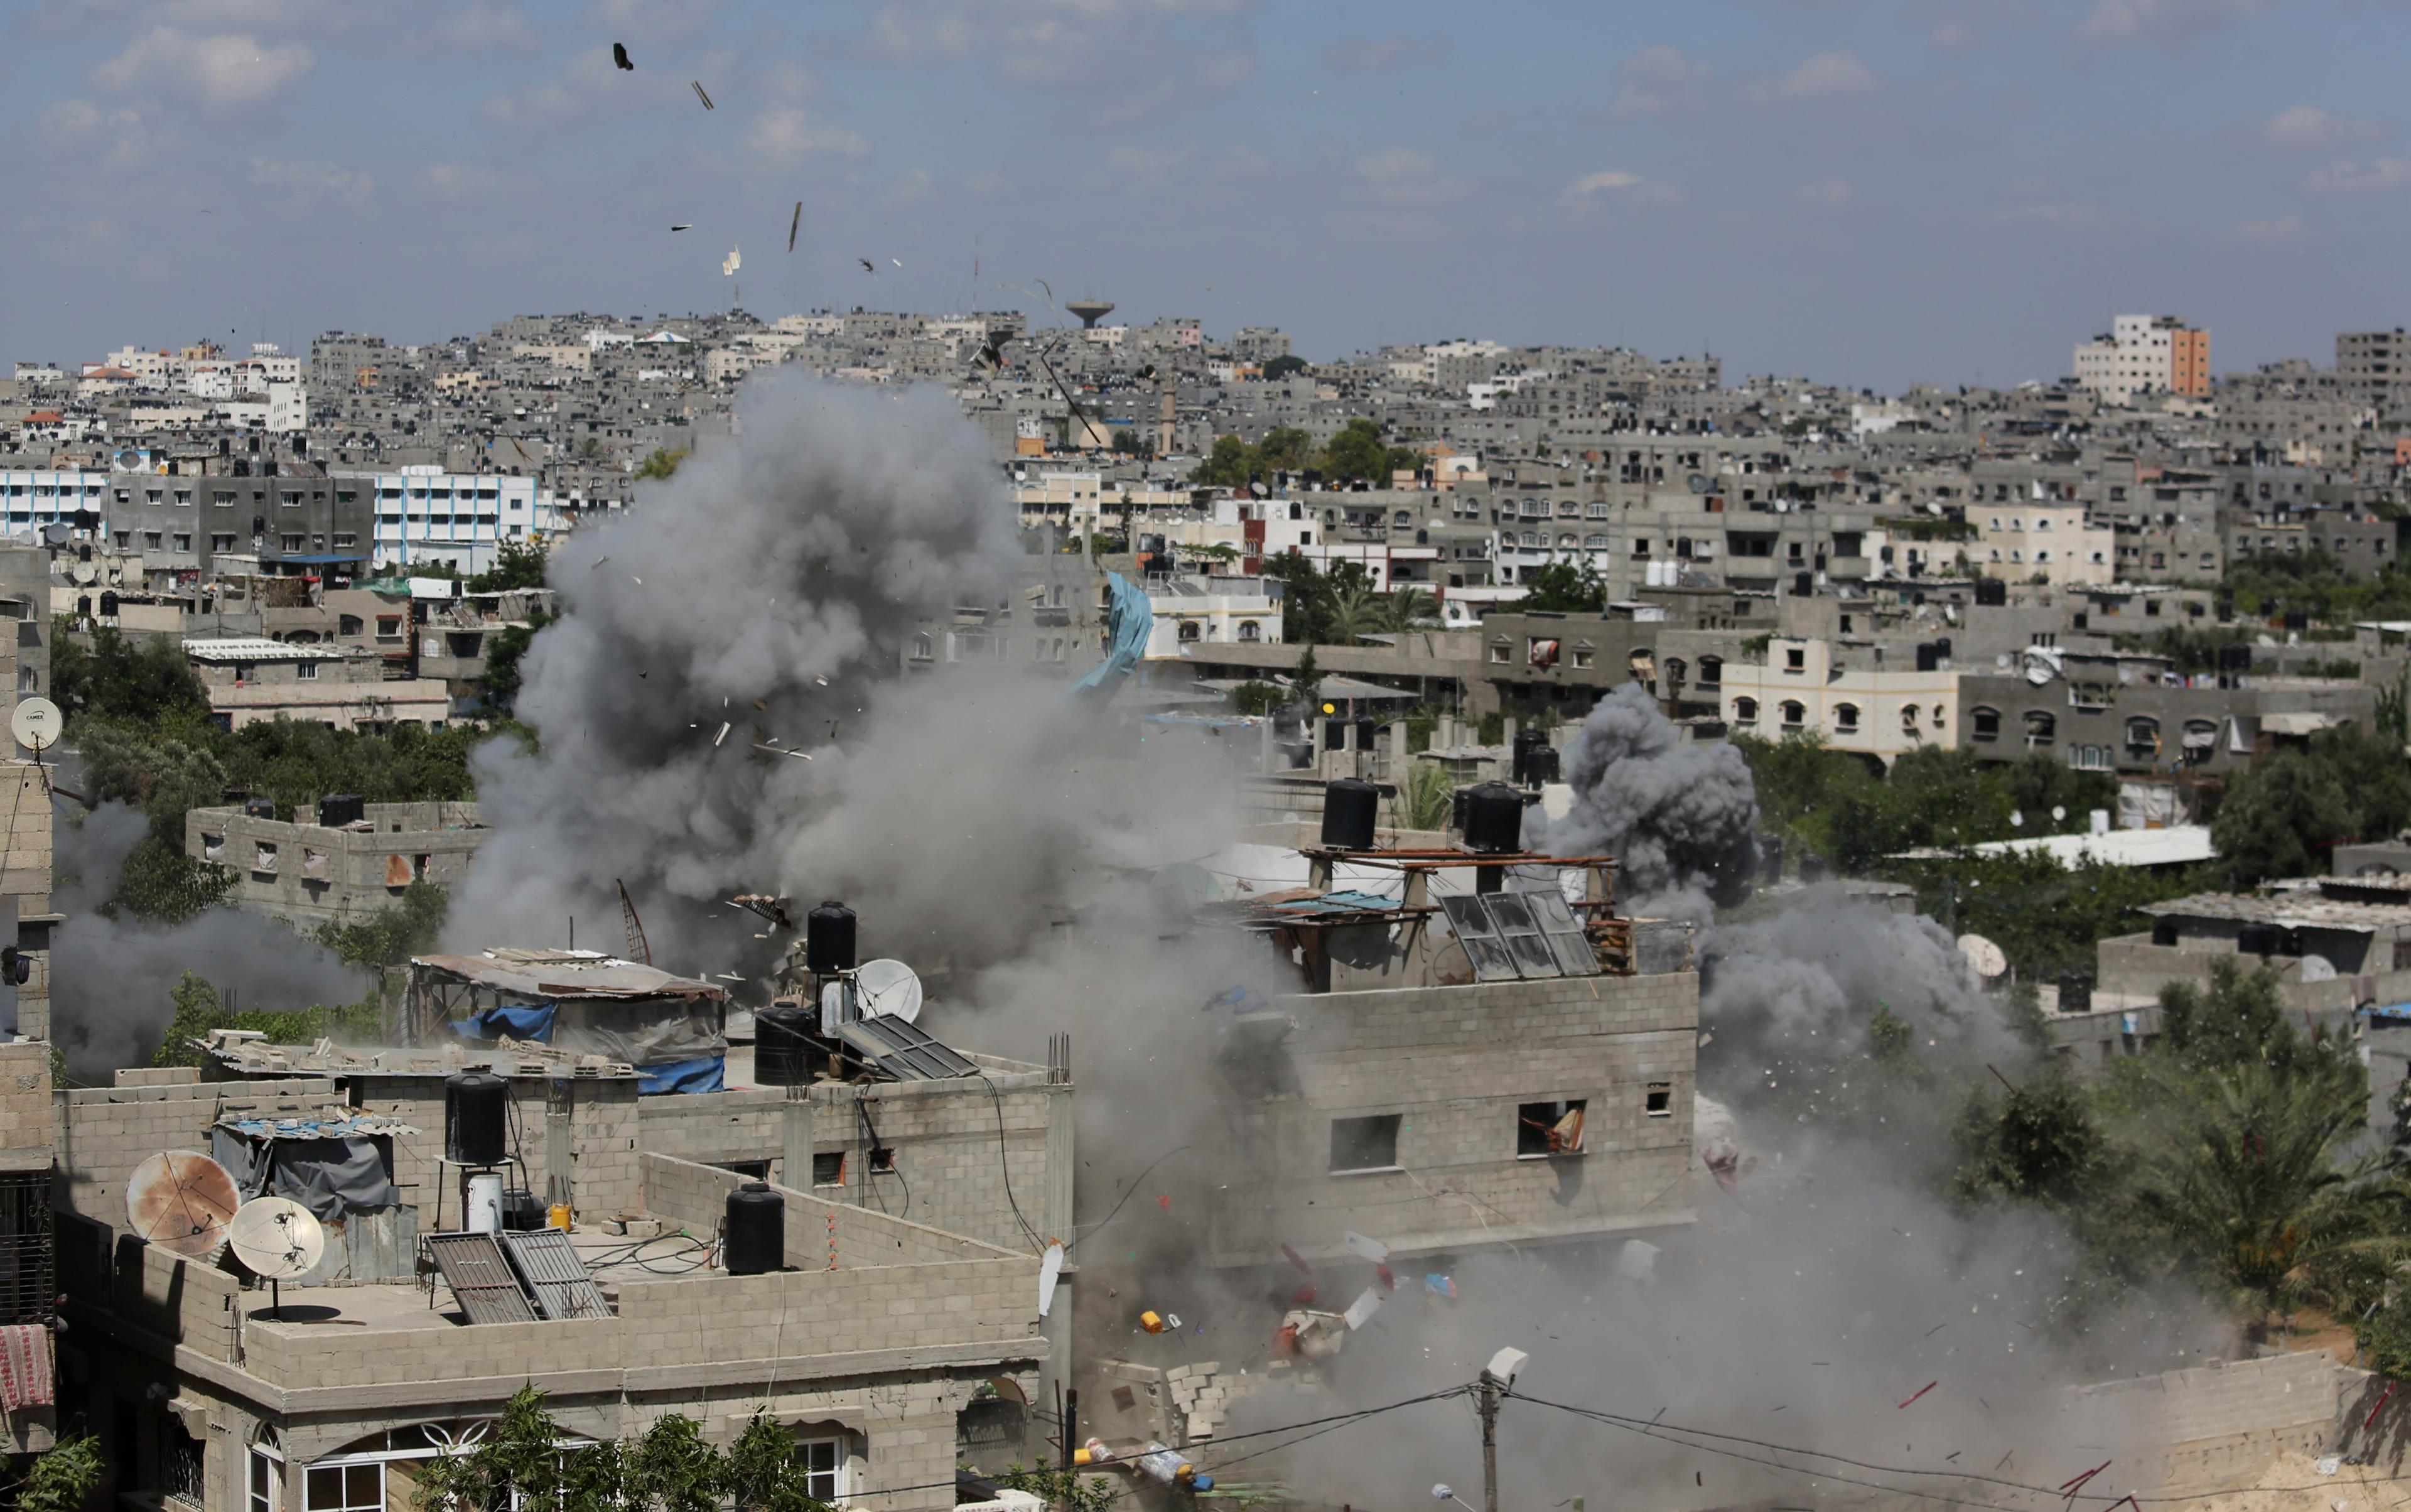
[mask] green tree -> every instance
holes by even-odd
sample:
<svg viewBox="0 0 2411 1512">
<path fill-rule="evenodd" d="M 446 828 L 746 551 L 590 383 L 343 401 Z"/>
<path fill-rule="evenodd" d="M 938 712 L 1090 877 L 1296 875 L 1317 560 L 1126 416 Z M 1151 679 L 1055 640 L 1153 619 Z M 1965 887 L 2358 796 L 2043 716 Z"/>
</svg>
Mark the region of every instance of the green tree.
<svg viewBox="0 0 2411 1512">
<path fill-rule="evenodd" d="M 2056 1070 L 2038 1075 L 1997 1099 L 1981 1086 L 1970 1097 L 1952 1132 L 1961 1162 L 1952 1179 L 1953 1193 L 1964 1202 L 1999 1196 L 2066 1211 L 2095 1195 L 2108 1177 L 2106 1142 L 2084 1091 Z"/>
<path fill-rule="evenodd" d="M 1274 427 L 1256 448 L 1260 472 L 1299 472 L 1311 465 L 1311 438 L 1308 433 L 1296 427 Z"/>
<path fill-rule="evenodd" d="M 77 1512 L 98 1487 L 106 1467 L 98 1440 L 87 1433 L 60 1438 L 51 1448 L 33 1460 L 17 1484 L 13 1500 L 17 1512 Z"/>
<path fill-rule="evenodd" d="M 1336 479 L 1360 479 L 1387 484 L 1391 470 L 1391 451 L 1384 441 L 1379 422 L 1362 417 L 1351 419 L 1324 447 L 1319 462 L 1325 477 Z"/>
<path fill-rule="evenodd" d="M 468 579 L 463 586 L 471 593 L 498 593 L 540 588 L 546 585 L 549 550 L 543 543 L 505 540 L 500 545 L 493 565 L 487 571 Z"/>
<path fill-rule="evenodd" d="M 826 1506 L 810 1493 L 808 1469 L 798 1461 L 794 1435 L 766 1416 L 757 1414 L 728 1449 L 723 1484 L 735 1512 L 816 1512 Z"/>
<path fill-rule="evenodd" d="M 291 1010 L 226 1009 L 217 988 L 197 974 L 187 969 L 168 993 L 172 1015 L 151 1064 L 161 1066 L 205 1066 L 211 1064 L 206 1053 L 195 1046 L 215 1029 L 234 1029 L 256 1032 L 277 1044 L 308 1044 L 322 1036 L 364 1040 L 373 1035 L 378 1024 L 373 1002 L 333 1006 L 316 1006 Z"/>
<path fill-rule="evenodd" d="M 1401 633 L 1437 620 L 1437 607 L 1430 592 L 1413 587 L 1402 587 L 1394 590 L 1382 602 L 1379 627 L 1388 633 Z"/>
<path fill-rule="evenodd" d="M 650 454 L 636 470 L 634 477 L 646 480 L 664 480 L 672 477 L 691 452 L 691 448 L 657 448 Z"/>
<path fill-rule="evenodd" d="M 1554 563 L 1526 572 L 1523 581 L 1527 593 L 1512 607 L 1520 610 L 1540 610 L 1571 613 L 1599 613 L 1604 610 L 1607 587 L 1586 557 L 1581 564 Z"/>
<path fill-rule="evenodd" d="M 1266 360 L 1262 366 L 1262 374 L 1266 381 L 1278 380 L 1305 370 L 1310 365 L 1305 359 L 1291 354 L 1284 354 Z"/>
<path fill-rule="evenodd" d="M 1383 628 L 1386 619 L 1383 600 L 1369 588 L 1352 585 L 1333 593 L 1323 638 L 1326 642 L 1352 646 L 1365 635 Z"/>
<path fill-rule="evenodd" d="M 52 639 L 51 697 L 66 717 L 72 734 L 78 720 L 87 717 L 125 721 L 153 729 L 206 721 L 210 712 L 206 689 L 177 643 L 166 637 L 127 637 L 109 626 L 94 630 L 88 650 L 61 624 Z"/>
<path fill-rule="evenodd" d="M 412 956 L 431 949 L 438 942 L 448 913 L 448 894 L 441 886 L 416 880 L 405 888 L 397 905 L 378 910 L 358 922 L 327 921 L 319 926 L 313 937 L 347 964 L 372 969 L 402 964 Z"/>
<path fill-rule="evenodd" d="M 774 1473 L 764 1464 L 761 1441 L 747 1451 L 750 1477 L 741 1488 L 734 1484 L 732 1460 L 702 1440 L 698 1423 L 675 1413 L 657 1419 L 640 1438 L 568 1450 L 542 1390 L 527 1385 L 511 1398 L 492 1431 L 465 1454 L 452 1449 L 423 1464 L 415 1498 L 418 1512 L 509 1512 L 514 1505 L 549 1506 L 563 1512 L 710 1512 L 734 1491 L 738 1508 L 802 1512 L 818 1505 L 806 1496 L 796 1501 L 802 1479 L 798 1472 Z"/>
<path fill-rule="evenodd" d="M 1191 474 L 1191 483 L 1200 487 L 1222 487 L 1243 491 L 1262 471 L 1261 455 L 1234 433 L 1217 437 L 1208 454 Z"/>
<path fill-rule="evenodd" d="M 2248 888 L 2267 878 L 2319 874 L 2328 870 L 2327 848 L 2355 836 L 2358 827 L 2356 807 L 2334 771 L 2307 752 L 2286 752 L 2244 770 L 2234 778 L 2212 825 L 2213 844 L 2226 862 L 2233 885 Z"/>
<path fill-rule="evenodd" d="M 523 685 L 522 662 L 537 633 L 559 619 L 559 615 L 542 608 L 532 611 L 527 625 L 506 625 L 495 633 L 479 683 L 479 689 L 488 707 L 507 717 L 515 712 L 517 699 Z"/>
<path fill-rule="evenodd" d="M 1451 816 L 1455 783 L 1450 773 L 1437 763 L 1415 762 L 1410 765 L 1404 782 L 1399 785 L 1397 798 L 1404 827 L 1430 831 L 1445 829 Z"/>
</svg>

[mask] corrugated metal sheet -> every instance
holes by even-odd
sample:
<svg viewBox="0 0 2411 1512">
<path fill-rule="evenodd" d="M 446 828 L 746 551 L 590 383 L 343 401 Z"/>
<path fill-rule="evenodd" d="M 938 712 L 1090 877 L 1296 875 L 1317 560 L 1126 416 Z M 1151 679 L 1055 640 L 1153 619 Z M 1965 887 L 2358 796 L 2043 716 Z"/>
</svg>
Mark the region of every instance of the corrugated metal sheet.
<svg viewBox="0 0 2411 1512">
<path fill-rule="evenodd" d="M 503 1250 L 531 1292 L 545 1318 L 552 1320 L 607 1317 L 613 1314 L 566 1234 L 555 1228 L 534 1231 L 509 1231 L 501 1236 Z"/>
<path fill-rule="evenodd" d="M 899 1018 L 881 1017 L 835 1025 L 833 1035 L 865 1060 L 899 1079 L 941 1079 L 979 1075 L 978 1065 Z"/>
<path fill-rule="evenodd" d="M 451 1233 L 427 1236 L 426 1243 L 438 1269 L 470 1324 L 539 1321 L 519 1281 L 492 1235 L 480 1233 Z"/>
<path fill-rule="evenodd" d="M 725 990 L 708 982 L 678 976 L 652 967 L 591 952 L 497 949 L 476 956 L 434 955 L 413 958 L 412 963 L 490 990 L 541 999 L 693 997 L 718 1001 L 725 997 Z"/>
</svg>

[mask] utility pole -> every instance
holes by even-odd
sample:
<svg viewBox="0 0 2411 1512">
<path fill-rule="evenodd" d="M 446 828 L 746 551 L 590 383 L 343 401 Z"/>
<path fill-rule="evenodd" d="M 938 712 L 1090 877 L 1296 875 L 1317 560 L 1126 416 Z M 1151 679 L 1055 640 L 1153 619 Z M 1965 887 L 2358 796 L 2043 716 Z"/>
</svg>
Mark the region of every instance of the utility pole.
<svg viewBox="0 0 2411 1512">
<path fill-rule="evenodd" d="M 1482 1449 L 1483 1482 L 1483 1512 L 1499 1512 L 1497 1469 L 1496 1429 L 1501 1396 L 1501 1385 L 1485 1371 L 1477 1383 L 1477 1400 L 1482 1430 Z"/>
</svg>

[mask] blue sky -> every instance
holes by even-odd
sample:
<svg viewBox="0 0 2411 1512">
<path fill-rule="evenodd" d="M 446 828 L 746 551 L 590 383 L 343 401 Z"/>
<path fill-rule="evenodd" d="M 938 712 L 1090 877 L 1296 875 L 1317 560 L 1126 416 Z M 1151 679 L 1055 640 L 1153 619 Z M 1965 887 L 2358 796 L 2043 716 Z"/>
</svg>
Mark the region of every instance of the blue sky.
<svg viewBox="0 0 2411 1512">
<path fill-rule="evenodd" d="M 1282 325 L 1308 357 L 1457 335 L 1717 352 L 1729 373 L 1796 372 L 1891 391 L 1915 381 L 2004 383 L 2066 372 L 2069 346 L 2126 310 L 2175 314 L 2210 326 L 2219 372 L 2291 356 L 2330 361 L 2334 330 L 2406 322 L 2411 155 L 2399 68 L 2411 35 L 2406 0 L 1685 0 L 1649 5 L 1194 0 L 15 0 L 0 23 L 1 213 L 9 247 L 0 359 L 88 360 L 116 345 L 260 334 L 296 347 L 330 327 L 424 342 L 528 311 L 681 312 L 726 304 L 721 258 L 741 247 L 744 305 L 765 316 L 817 306 L 958 310 L 978 303 L 1045 311 L 1039 286 L 1117 299 L 1123 316 Z M 805 207 L 797 251 L 783 250 L 796 200 Z M 627 43 L 637 71 L 611 67 L 610 42 Z"/>
</svg>

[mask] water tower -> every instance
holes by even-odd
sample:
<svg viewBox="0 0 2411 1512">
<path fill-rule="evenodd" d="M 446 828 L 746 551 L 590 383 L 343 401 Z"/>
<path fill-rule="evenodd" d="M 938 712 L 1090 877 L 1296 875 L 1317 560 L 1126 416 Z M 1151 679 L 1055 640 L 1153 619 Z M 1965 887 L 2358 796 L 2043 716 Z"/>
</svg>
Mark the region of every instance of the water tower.
<svg viewBox="0 0 2411 1512">
<path fill-rule="evenodd" d="M 1093 299 L 1079 299 L 1065 302 L 1065 309 L 1083 320 L 1084 328 L 1092 329 L 1116 308 L 1114 301 Z"/>
</svg>

